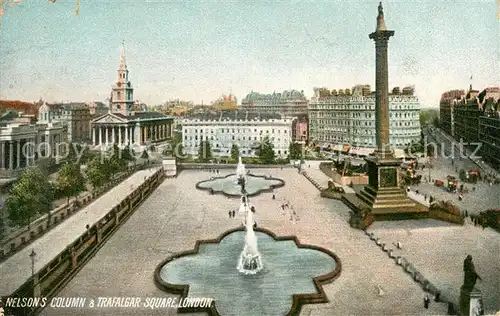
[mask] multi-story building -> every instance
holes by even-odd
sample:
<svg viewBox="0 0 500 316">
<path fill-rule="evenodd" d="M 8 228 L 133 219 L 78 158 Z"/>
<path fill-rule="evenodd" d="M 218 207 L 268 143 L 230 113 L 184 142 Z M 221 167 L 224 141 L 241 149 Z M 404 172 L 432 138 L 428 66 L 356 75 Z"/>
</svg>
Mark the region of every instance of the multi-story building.
<svg viewBox="0 0 500 316">
<path fill-rule="evenodd" d="M 454 136 L 454 108 L 457 103 L 466 96 L 465 90 L 451 90 L 442 94 L 440 102 L 440 122 L 442 130 L 449 134 L 449 135 Z"/>
<path fill-rule="evenodd" d="M 69 142 L 76 143 L 86 143 L 90 142 L 90 127 L 91 115 L 89 106 L 85 103 L 61 103 L 49 104 L 45 102 L 40 107 L 38 111 L 38 122 L 44 124 L 55 122 L 61 122 L 67 126 L 68 137 L 67 138 Z"/>
<path fill-rule="evenodd" d="M 470 89 L 466 95 L 459 99 L 455 99 L 452 101 L 453 105 L 452 119 L 453 118 L 451 123 L 453 132 L 453 137 L 458 141 L 463 140 L 465 147 L 467 143 L 478 142 L 479 138 L 478 131 L 479 117 L 481 112 L 477 97 L 479 91 Z"/>
<path fill-rule="evenodd" d="M 291 90 L 286 90 L 281 93 L 265 94 L 261 94 L 253 91 L 246 96 L 242 101 L 241 108 L 243 111 L 247 111 L 251 113 L 269 113 L 273 114 L 276 113 L 282 115 L 282 117 L 295 117 L 292 133 L 292 139 L 295 141 L 304 141 L 308 139 L 307 126 L 308 122 L 307 118 L 308 108 L 307 109 L 308 101 L 303 91 Z"/>
<path fill-rule="evenodd" d="M 229 112 L 208 112 L 182 119 L 182 136 L 184 153 L 190 155 L 194 156 L 198 155 L 199 147 L 201 141 L 209 141 L 214 156 L 227 157 L 231 156 L 231 150 L 233 143 L 238 146 L 241 156 L 246 157 L 252 157 L 256 155 L 255 151 L 258 147 L 259 143 L 267 136 L 272 144 L 276 156 L 283 158 L 288 156 L 289 145 L 292 140 L 292 118 L 284 118 L 280 115 L 267 113 L 262 114 L 237 111 L 231 111 Z"/>
<path fill-rule="evenodd" d="M 315 142 L 338 144 L 348 144 L 355 147 L 375 148 L 376 144 L 375 133 L 375 93 L 370 91 L 370 85 L 357 85 L 352 90 L 348 89 L 332 90 L 331 92 L 325 88 L 316 88 L 314 96 L 309 103 L 309 140 Z M 420 142 L 421 132 L 419 118 L 420 104 L 418 99 L 414 94 L 413 87 L 405 87 L 402 91 L 396 86 L 389 95 L 390 144 L 394 148 L 403 148 L 412 143 Z"/>
<path fill-rule="evenodd" d="M 454 137 L 457 142 L 463 141 L 464 145 L 470 144 L 470 149 L 475 150 L 477 142 L 481 144 L 480 152 L 475 155 L 481 155 L 484 160 L 492 164 L 493 167 L 500 169 L 500 112 L 499 108 L 500 92 L 500 87 L 489 87 L 480 92 L 470 87 L 467 93 L 463 90 L 454 90 L 446 92 L 442 96 L 440 104 L 440 122 L 444 131 Z"/>
<path fill-rule="evenodd" d="M 491 87 L 483 90 L 478 96 L 478 100 L 481 107 L 481 115 L 479 118 L 479 141 L 481 145 L 480 153 L 484 160 L 492 165 L 495 169 L 500 170 L 500 87 Z"/>
<path fill-rule="evenodd" d="M 109 112 L 109 108 L 102 102 L 98 101 L 91 101 L 86 104 L 88 105 L 91 117 L 96 117 L 104 115 Z"/>
<path fill-rule="evenodd" d="M 0 125 L 0 177 L 14 177 L 18 175 L 18 172 L 26 167 L 46 161 L 52 158 L 57 160 L 66 156 L 67 142 L 67 126 L 60 122 L 49 123 L 45 124 L 29 124 L 12 122 L 8 122 Z"/>
<path fill-rule="evenodd" d="M 124 48 L 122 46 L 116 84 L 113 85 L 110 98 L 110 112 L 92 120 L 91 125 L 91 139 L 94 146 L 100 148 L 104 148 L 116 144 L 121 147 L 128 145 L 136 147 L 141 147 L 153 143 L 157 143 L 165 141 L 173 137 L 173 118 L 158 112 L 140 111 L 141 104 L 133 100 L 133 88 L 129 78 L 129 71 L 126 64 Z"/>
</svg>

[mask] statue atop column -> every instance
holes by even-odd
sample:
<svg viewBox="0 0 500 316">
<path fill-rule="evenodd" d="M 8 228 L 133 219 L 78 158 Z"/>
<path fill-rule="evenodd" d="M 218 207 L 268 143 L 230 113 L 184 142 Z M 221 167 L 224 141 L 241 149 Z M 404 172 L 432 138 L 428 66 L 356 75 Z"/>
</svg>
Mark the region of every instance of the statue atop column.
<svg viewBox="0 0 500 316">
<path fill-rule="evenodd" d="M 378 12 L 379 16 L 383 16 L 384 15 L 383 12 L 382 2 L 380 2 L 378 8 Z"/>
<path fill-rule="evenodd" d="M 474 287 L 477 281 L 477 279 L 481 280 L 480 276 L 479 276 L 475 270 L 474 264 L 473 264 L 471 255 L 468 255 L 464 261 L 463 267 L 464 273 L 464 282 L 463 287 L 464 289 L 469 291 L 473 290 Z"/>
</svg>

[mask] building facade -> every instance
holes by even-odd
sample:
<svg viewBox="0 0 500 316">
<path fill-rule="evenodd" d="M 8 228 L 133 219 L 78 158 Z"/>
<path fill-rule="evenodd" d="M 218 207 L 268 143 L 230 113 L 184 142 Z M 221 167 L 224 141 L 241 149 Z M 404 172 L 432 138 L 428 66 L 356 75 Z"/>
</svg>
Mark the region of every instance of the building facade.
<svg viewBox="0 0 500 316">
<path fill-rule="evenodd" d="M 499 106 L 500 94 L 500 87 L 489 87 L 484 89 L 480 92 L 470 87 L 467 93 L 463 90 L 454 90 L 446 92 L 442 96 L 440 104 L 440 123 L 443 130 L 452 136 L 458 142 L 463 142 L 465 146 L 470 143 L 470 150 L 476 150 L 478 142 L 481 146 L 478 154 L 485 161 L 489 163 L 498 170 L 500 170 L 500 110 Z"/>
<path fill-rule="evenodd" d="M 484 160 L 497 170 L 500 170 L 500 96 L 486 98 L 481 101 L 483 108 L 482 114 L 479 118 L 479 141 L 481 145 L 480 153 Z M 500 88 L 498 88 L 498 89 L 500 93 Z"/>
<path fill-rule="evenodd" d="M 67 153 L 67 126 L 60 122 L 49 123 L 45 124 L 33 124 L 13 123 L 14 122 L 0 125 L 0 177 L 13 177 L 18 175 L 19 171 L 27 167 L 52 158 L 57 161 L 66 157 Z"/>
<path fill-rule="evenodd" d="M 112 87 L 110 99 L 110 111 L 107 113 L 92 120 L 90 135 L 92 144 L 97 148 L 106 148 L 115 144 L 121 147 L 129 145 L 134 147 L 163 142 L 173 137 L 173 118 L 158 112 L 138 111 L 136 105 L 141 103 L 134 101 L 133 96 L 134 89 L 129 79 L 129 72 L 126 64 L 124 49 L 122 45 L 120 59 L 116 83 Z"/>
<path fill-rule="evenodd" d="M 276 157 L 283 158 L 287 157 L 289 153 L 289 147 L 292 140 L 292 127 L 293 119 L 289 118 L 283 118 L 278 114 L 263 114 L 235 111 L 229 112 L 207 113 L 182 119 L 182 135 L 184 154 L 194 156 L 198 155 L 199 146 L 202 141 L 210 141 L 212 152 L 214 156 L 223 157 L 230 157 L 232 145 L 237 144 L 241 157 L 255 157 L 257 148 L 261 141 L 267 136 L 272 144 Z"/>
<path fill-rule="evenodd" d="M 102 102 L 98 101 L 91 101 L 87 103 L 91 117 L 93 117 L 93 118 L 107 114 L 109 112 L 109 108 Z"/>
<path fill-rule="evenodd" d="M 333 90 L 330 92 L 324 88 L 316 88 L 314 96 L 310 101 L 308 106 L 309 116 L 309 141 L 336 144 L 348 144 L 355 147 L 361 147 L 372 148 L 376 147 L 375 132 L 375 94 L 371 92 L 369 85 L 357 85 L 352 90 L 348 89 Z M 413 88 L 407 87 L 401 91 L 397 86 L 389 95 L 390 144 L 392 148 L 403 148 L 412 143 L 419 142 L 421 137 L 421 129 L 419 120 L 420 104 L 418 99 L 414 94 Z"/>
<path fill-rule="evenodd" d="M 40 106 L 38 113 L 38 123 L 45 124 L 56 122 L 61 122 L 67 126 L 67 131 L 68 135 L 67 138 L 70 143 L 90 143 L 90 129 L 91 115 L 89 106 L 85 103 L 61 103 L 49 104 L 45 102 Z"/>
<path fill-rule="evenodd" d="M 298 118 L 293 123 L 293 128 L 292 139 L 295 141 L 303 141 L 307 140 L 307 132 L 304 135 L 304 127 L 307 131 L 307 127 L 308 122 L 307 118 L 308 110 L 308 101 L 303 91 L 293 90 L 286 90 L 281 93 L 265 94 L 254 92 L 249 93 L 242 101 L 241 106 L 241 110 L 251 113 L 262 113 L 279 114 L 283 117 Z M 300 127 L 296 125 L 300 123 Z"/>
<path fill-rule="evenodd" d="M 461 99 L 465 98 L 466 94 L 464 90 L 451 90 L 446 92 L 441 95 L 439 117 L 440 115 L 440 121 L 441 127 L 448 135 L 454 136 L 455 131 L 454 130 L 454 107 Z"/>
</svg>

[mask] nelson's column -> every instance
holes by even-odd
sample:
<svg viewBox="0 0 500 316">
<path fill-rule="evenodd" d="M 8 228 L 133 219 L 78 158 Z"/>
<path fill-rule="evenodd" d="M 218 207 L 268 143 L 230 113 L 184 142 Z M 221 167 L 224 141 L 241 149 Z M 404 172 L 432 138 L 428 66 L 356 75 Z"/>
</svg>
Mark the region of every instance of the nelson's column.
<svg viewBox="0 0 500 316">
<path fill-rule="evenodd" d="M 358 217 L 365 222 L 363 226 L 369 225 L 372 220 L 383 220 L 428 217 L 428 208 L 421 204 L 414 201 L 408 197 L 400 182 L 400 170 L 401 160 L 395 158 L 390 147 L 389 134 L 388 76 L 388 61 L 387 50 L 389 38 L 394 35 L 394 31 L 386 29 L 382 4 L 380 3 L 378 9 L 377 26 L 375 32 L 369 34 L 369 38 L 375 40 L 376 52 L 376 105 L 375 110 L 376 132 L 376 146 L 375 155 L 366 158 L 369 182 L 356 196 L 347 201 L 357 212 Z"/>
</svg>

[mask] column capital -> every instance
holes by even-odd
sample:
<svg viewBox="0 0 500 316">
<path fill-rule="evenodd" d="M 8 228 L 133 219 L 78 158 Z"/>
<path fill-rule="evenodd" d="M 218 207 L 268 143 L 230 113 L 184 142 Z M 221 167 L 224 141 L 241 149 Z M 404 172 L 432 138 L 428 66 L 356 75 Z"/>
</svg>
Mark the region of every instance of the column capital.
<svg viewBox="0 0 500 316">
<path fill-rule="evenodd" d="M 375 40 L 376 42 L 381 41 L 386 41 L 392 36 L 395 34 L 395 31 L 390 30 L 386 30 L 384 31 L 376 31 L 370 34 L 369 33 L 369 38 Z"/>
</svg>

